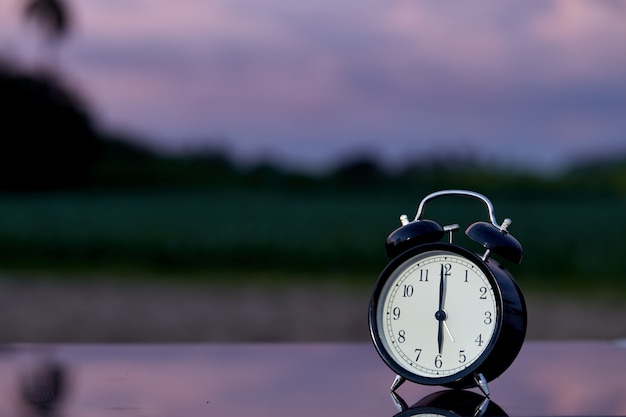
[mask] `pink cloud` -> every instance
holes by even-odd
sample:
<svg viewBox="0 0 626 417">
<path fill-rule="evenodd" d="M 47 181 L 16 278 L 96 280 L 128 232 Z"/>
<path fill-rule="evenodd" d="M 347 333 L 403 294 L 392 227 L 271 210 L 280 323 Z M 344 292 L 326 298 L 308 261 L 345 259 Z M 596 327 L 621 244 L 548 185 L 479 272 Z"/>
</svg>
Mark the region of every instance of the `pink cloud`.
<svg viewBox="0 0 626 417">
<path fill-rule="evenodd" d="M 373 144 L 382 141 L 412 150 L 443 137 L 453 142 L 462 136 L 467 145 L 502 141 L 517 142 L 527 137 L 529 148 L 549 141 L 566 151 L 570 138 L 583 141 L 602 136 L 615 137 L 623 125 L 616 116 L 597 124 L 598 106 L 608 106 L 607 115 L 626 110 L 625 54 L 621 52 L 626 35 L 623 11 L 612 10 L 609 2 L 477 2 L 452 6 L 428 1 L 301 2 L 234 0 L 210 2 L 186 0 L 173 6 L 165 1 L 112 2 L 92 0 L 77 7 L 81 30 L 67 47 L 67 69 L 84 85 L 103 118 L 112 125 L 126 125 L 162 138 L 204 137 L 214 132 L 225 132 L 244 149 L 274 148 L 286 145 L 340 142 Z M 582 111 L 586 116 L 585 128 L 570 130 Z"/>
</svg>

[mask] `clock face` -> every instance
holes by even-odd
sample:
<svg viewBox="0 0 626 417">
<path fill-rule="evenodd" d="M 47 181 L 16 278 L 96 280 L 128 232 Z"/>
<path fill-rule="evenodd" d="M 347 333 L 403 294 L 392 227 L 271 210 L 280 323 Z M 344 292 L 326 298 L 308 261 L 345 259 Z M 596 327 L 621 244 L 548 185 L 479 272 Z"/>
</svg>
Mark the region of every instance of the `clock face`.
<svg viewBox="0 0 626 417">
<path fill-rule="evenodd" d="M 478 265 L 477 256 L 464 256 L 464 251 L 457 248 L 452 250 L 438 249 L 423 251 L 409 257 L 389 272 L 386 279 L 382 279 L 375 291 L 372 307 L 374 317 L 369 316 L 378 351 L 392 368 L 409 379 L 424 383 L 446 383 L 468 374 L 480 364 L 491 348 L 499 327 L 500 296 L 487 272 Z"/>
</svg>

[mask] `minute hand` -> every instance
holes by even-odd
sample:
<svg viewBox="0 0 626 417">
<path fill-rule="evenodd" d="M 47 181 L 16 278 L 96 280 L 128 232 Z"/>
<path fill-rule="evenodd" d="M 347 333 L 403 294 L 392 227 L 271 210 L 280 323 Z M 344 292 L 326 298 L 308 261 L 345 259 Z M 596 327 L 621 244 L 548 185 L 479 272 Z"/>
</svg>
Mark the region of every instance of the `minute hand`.
<svg viewBox="0 0 626 417">
<path fill-rule="evenodd" d="M 444 269 L 444 265 L 441 264 L 440 278 L 439 293 L 439 297 L 438 310 L 435 315 L 435 316 L 438 321 L 438 348 L 439 354 L 442 354 L 443 344 L 443 331 L 445 316 L 446 314 L 444 310 L 445 298 L 446 286 L 446 282 Z"/>
</svg>

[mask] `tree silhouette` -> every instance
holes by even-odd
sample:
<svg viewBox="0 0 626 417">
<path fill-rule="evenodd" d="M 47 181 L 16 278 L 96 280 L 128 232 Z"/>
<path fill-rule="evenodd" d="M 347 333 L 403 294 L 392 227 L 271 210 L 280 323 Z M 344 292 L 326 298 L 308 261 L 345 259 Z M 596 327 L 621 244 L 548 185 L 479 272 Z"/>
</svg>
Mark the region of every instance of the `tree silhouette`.
<svg viewBox="0 0 626 417">
<path fill-rule="evenodd" d="M 46 75 L 32 75 L 13 69 L 0 67 L 0 113 L 3 119 L 0 128 L 0 190 L 12 190 L 17 191 L 50 189 L 77 186 L 81 185 L 88 181 L 92 165 L 99 152 L 99 139 L 90 116 L 80 98 L 58 80 Z"/>
<path fill-rule="evenodd" d="M 70 22 L 68 10 L 63 0 L 27 0 L 24 11 L 26 18 L 31 19 L 41 27 L 50 40 L 56 41 L 59 40 L 68 34 L 70 27 Z"/>
<path fill-rule="evenodd" d="M 0 60 L 0 113 L 2 120 L 0 127 L 0 189 L 17 191 L 51 189 L 81 185 L 88 181 L 92 165 L 99 152 L 100 139 L 84 102 L 49 66 L 30 71 Z M 70 23 L 65 0 L 25 0 L 23 12 L 25 17 L 38 25 L 48 41 L 56 43 L 68 34 Z"/>
</svg>

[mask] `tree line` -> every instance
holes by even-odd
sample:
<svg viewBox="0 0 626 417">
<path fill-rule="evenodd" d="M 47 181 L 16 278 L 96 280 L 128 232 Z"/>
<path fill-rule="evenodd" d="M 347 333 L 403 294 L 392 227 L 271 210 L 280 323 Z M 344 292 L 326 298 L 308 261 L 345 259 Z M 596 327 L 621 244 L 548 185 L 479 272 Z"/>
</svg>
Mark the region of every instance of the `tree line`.
<svg viewBox="0 0 626 417">
<path fill-rule="evenodd" d="M 619 155 L 610 161 L 591 161 L 575 165 L 556 176 L 547 177 L 529 172 L 510 171 L 504 167 L 490 166 L 469 157 L 450 161 L 450 157 L 432 156 L 391 172 L 381 167 L 373 155 L 359 155 L 331 171 L 317 175 L 291 171 L 263 162 L 253 166 L 241 166 L 233 162 L 228 155 L 216 149 L 182 156 L 163 155 L 132 144 L 140 142 L 124 134 L 114 134 L 97 128 L 85 102 L 77 91 L 73 90 L 54 69 L 54 62 L 29 72 L 0 57 L 0 113 L 2 117 L 0 127 L 0 191 L 31 191 L 120 186 L 260 186 L 300 188 L 373 187 L 389 188 L 399 184 L 409 184 L 432 188 L 468 186 L 516 192 L 522 189 L 550 194 L 556 191 L 622 193 L 626 188 L 626 156 Z M 23 0 L 22 17 L 35 22 L 51 49 L 57 48 L 70 31 L 73 23 L 68 5 L 64 0 Z"/>
</svg>

